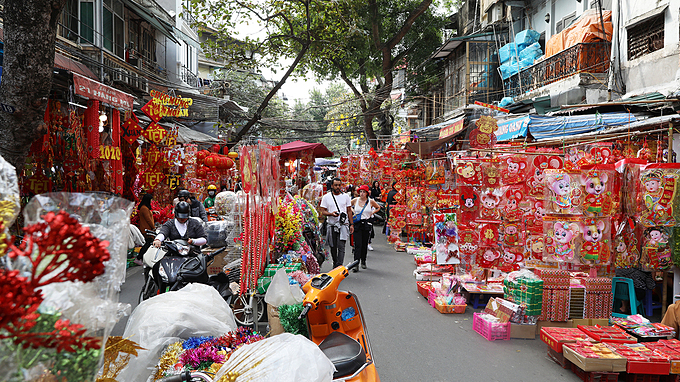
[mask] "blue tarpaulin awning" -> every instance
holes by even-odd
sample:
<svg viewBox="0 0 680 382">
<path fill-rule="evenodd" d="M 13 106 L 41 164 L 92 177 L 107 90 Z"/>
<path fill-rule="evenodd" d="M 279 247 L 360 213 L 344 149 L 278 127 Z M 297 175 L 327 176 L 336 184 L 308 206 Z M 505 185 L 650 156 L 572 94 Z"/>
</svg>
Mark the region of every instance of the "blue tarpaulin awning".
<svg viewBox="0 0 680 382">
<path fill-rule="evenodd" d="M 635 115 L 628 113 L 607 113 L 599 114 L 569 116 L 551 116 L 531 115 L 503 122 L 498 124 L 497 137 L 497 141 L 503 141 L 525 136 L 529 133 L 538 141 L 546 139 L 557 138 L 596 131 L 610 127 L 624 125 L 629 123 L 636 122 Z"/>
</svg>

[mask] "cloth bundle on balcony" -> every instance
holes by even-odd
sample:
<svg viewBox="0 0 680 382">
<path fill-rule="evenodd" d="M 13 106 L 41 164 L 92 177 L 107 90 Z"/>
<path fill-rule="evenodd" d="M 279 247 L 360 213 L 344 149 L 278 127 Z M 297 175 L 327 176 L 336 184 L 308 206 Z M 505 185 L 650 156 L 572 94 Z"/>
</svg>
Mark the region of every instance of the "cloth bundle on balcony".
<svg viewBox="0 0 680 382">
<path fill-rule="evenodd" d="M 603 10 L 602 15 L 602 20 L 600 20 L 599 13 L 594 9 L 586 11 L 571 25 L 557 34 L 552 36 L 546 44 L 546 57 L 549 57 L 577 44 L 582 43 L 595 42 L 604 40 L 611 41 L 612 31 L 613 28 L 611 11 Z M 604 24 L 604 34 L 602 30 L 602 24 Z"/>
<path fill-rule="evenodd" d="M 534 30 L 528 29 L 520 32 L 515 36 L 515 42 L 509 43 L 499 49 L 499 59 L 502 64 L 499 69 L 500 69 L 501 76 L 504 80 L 517 73 L 527 67 L 533 65 L 536 59 L 543 54 L 538 39 L 541 35 Z"/>
</svg>

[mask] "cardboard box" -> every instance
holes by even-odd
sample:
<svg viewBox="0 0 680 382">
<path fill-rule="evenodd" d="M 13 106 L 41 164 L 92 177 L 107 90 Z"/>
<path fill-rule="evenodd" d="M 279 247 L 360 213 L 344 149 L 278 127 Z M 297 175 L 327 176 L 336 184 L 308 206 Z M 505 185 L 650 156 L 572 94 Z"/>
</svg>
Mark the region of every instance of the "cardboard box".
<svg viewBox="0 0 680 382">
<path fill-rule="evenodd" d="M 536 324 L 526 325 L 511 323 L 511 331 L 510 338 L 519 339 L 530 339 L 534 340 L 536 338 L 537 326 Z"/>
<path fill-rule="evenodd" d="M 591 321 L 590 325 L 593 326 L 597 325 L 604 326 L 610 326 L 610 324 L 609 319 L 592 319 L 589 321 Z"/>
<path fill-rule="evenodd" d="M 564 357 L 585 372 L 599 371 L 606 372 L 625 372 L 626 370 L 627 361 L 625 358 L 613 359 L 589 358 L 584 357 L 574 351 L 567 346 L 563 348 Z"/>
<path fill-rule="evenodd" d="M 573 322 L 573 320 L 570 320 L 562 322 L 549 321 L 545 320 L 539 320 L 537 324 L 539 332 L 542 327 L 567 327 L 569 328 L 576 327 Z"/>
</svg>

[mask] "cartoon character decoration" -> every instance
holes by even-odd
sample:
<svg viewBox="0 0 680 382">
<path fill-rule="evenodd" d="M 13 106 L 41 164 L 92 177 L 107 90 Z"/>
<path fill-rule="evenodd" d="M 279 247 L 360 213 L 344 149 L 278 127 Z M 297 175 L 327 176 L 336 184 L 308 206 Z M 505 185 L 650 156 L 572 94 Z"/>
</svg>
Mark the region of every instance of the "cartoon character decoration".
<svg viewBox="0 0 680 382">
<path fill-rule="evenodd" d="M 581 183 L 584 187 L 585 191 L 585 195 L 582 207 L 582 211 L 585 216 L 595 217 L 608 216 L 612 213 L 612 206 L 611 193 L 607 189 L 607 183 L 610 177 L 605 170 L 591 170 L 581 175 Z"/>
<path fill-rule="evenodd" d="M 659 169 L 643 170 L 639 176 L 644 186 L 643 197 L 644 207 L 639 221 L 646 227 L 659 226 L 671 226 L 675 225 L 676 221 L 673 216 L 673 209 L 672 204 L 676 193 L 677 187 L 676 183 L 678 175 L 670 173 L 665 173 Z"/>
<path fill-rule="evenodd" d="M 456 216 L 454 213 L 448 213 L 446 214 L 434 214 L 433 217 L 435 242 L 436 244 L 437 264 L 460 264 L 460 257 L 458 245 L 458 234 Z"/>
<path fill-rule="evenodd" d="M 523 236 L 523 232 L 520 227 L 519 223 L 507 223 L 503 225 L 503 243 L 507 246 L 518 246 L 523 245 L 524 241 Z"/>
<path fill-rule="evenodd" d="M 441 184 L 445 183 L 445 168 L 443 164 L 438 161 L 431 161 L 426 164 L 425 171 L 426 183 L 430 185 Z"/>
<path fill-rule="evenodd" d="M 573 262 L 575 257 L 576 244 L 581 230 L 578 224 L 573 220 L 545 219 L 544 223 L 545 241 L 545 250 L 544 259 L 561 262 Z"/>
<path fill-rule="evenodd" d="M 498 190 L 488 190 L 481 194 L 481 207 L 479 215 L 479 220 L 492 221 L 500 221 L 501 215 L 499 207 L 501 200 Z"/>
<path fill-rule="evenodd" d="M 597 145 L 590 147 L 589 151 L 591 160 L 593 163 L 600 164 L 612 163 L 613 162 L 609 159 L 614 157 L 612 157 L 613 152 L 612 148 L 606 146 Z"/>
<path fill-rule="evenodd" d="M 469 137 L 470 147 L 477 148 L 492 148 L 496 143 L 497 139 L 495 133 L 498 128 L 497 121 L 495 118 L 488 116 L 481 116 L 476 122 L 475 124 L 477 128 L 473 130 L 469 133 Z"/>
<path fill-rule="evenodd" d="M 524 257 L 522 252 L 516 249 L 512 248 L 505 248 L 500 260 L 499 269 L 504 272 L 510 272 L 519 270 L 520 264 L 524 261 Z"/>
<path fill-rule="evenodd" d="M 584 150 L 575 147 L 571 147 L 566 153 L 565 158 L 564 168 L 570 170 L 575 170 L 579 169 L 583 166 L 589 164 L 588 155 Z"/>
<path fill-rule="evenodd" d="M 529 235 L 526 240 L 526 247 L 528 254 L 528 260 L 543 261 L 544 245 L 545 247 L 544 237 L 541 235 Z"/>
<path fill-rule="evenodd" d="M 563 165 L 562 157 L 556 156 L 536 155 L 532 162 L 531 175 L 527 182 L 528 188 L 528 195 L 537 198 L 543 198 L 545 193 L 544 182 L 545 175 L 544 172 L 548 169 L 562 169 Z"/>
<path fill-rule="evenodd" d="M 460 217 L 459 222 L 464 225 L 467 225 L 474 221 L 478 217 L 480 204 L 480 199 L 476 191 L 474 191 L 473 187 L 465 186 L 460 187 Z"/>
<path fill-rule="evenodd" d="M 641 265 L 646 268 L 655 269 L 667 269 L 672 265 L 671 256 L 671 249 L 669 243 L 669 234 L 666 227 L 653 227 L 645 229 L 643 237 L 642 250 Z"/>
<path fill-rule="evenodd" d="M 479 247 L 479 234 L 474 230 L 459 230 L 458 240 L 459 250 L 461 254 L 461 257 L 468 257 L 476 254 Z"/>
<path fill-rule="evenodd" d="M 481 248 L 478 253 L 476 257 L 476 263 L 482 268 L 496 268 L 498 262 L 502 255 L 498 248 Z"/>
<path fill-rule="evenodd" d="M 527 230 L 533 232 L 543 232 L 543 220 L 546 215 L 546 211 L 543 205 L 543 200 L 534 200 L 531 205 L 531 208 L 529 212 L 525 214 L 525 218 Z"/>
<path fill-rule="evenodd" d="M 546 198 L 549 203 L 547 207 L 550 212 L 561 214 L 575 214 L 579 212 L 578 207 L 580 204 L 581 189 L 579 184 L 575 182 L 572 174 L 563 170 L 545 170 L 545 180 Z"/>
<path fill-rule="evenodd" d="M 466 163 L 461 163 L 456 166 L 456 171 L 459 180 L 461 184 L 474 185 L 481 185 L 481 167 L 479 163 L 471 162 L 464 162 Z"/>
<path fill-rule="evenodd" d="M 506 220 L 515 222 L 521 220 L 524 213 L 520 207 L 520 204 L 524 198 L 524 194 L 521 188 L 516 187 L 512 187 L 506 190 L 503 211 L 503 216 Z"/>
<path fill-rule="evenodd" d="M 609 249 L 606 229 L 607 225 L 604 220 L 598 219 L 585 219 L 581 224 L 581 231 L 583 241 L 580 250 L 580 255 L 582 262 L 592 265 L 597 264 L 605 264 L 609 262 Z"/>
<path fill-rule="evenodd" d="M 614 240 L 613 248 L 615 259 L 615 268 L 626 268 L 636 266 L 638 263 L 639 257 L 639 253 L 637 249 L 637 239 L 633 236 L 630 237 L 630 244 L 627 244 L 626 239 L 623 235 L 619 235 Z"/>
<path fill-rule="evenodd" d="M 503 166 L 501 174 L 503 183 L 507 185 L 512 184 L 521 183 L 526 180 L 527 164 L 526 160 L 522 156 L 514 155 L 509 157 L 505 158 L 505 161 L 501 163 Z"/>
</svg>

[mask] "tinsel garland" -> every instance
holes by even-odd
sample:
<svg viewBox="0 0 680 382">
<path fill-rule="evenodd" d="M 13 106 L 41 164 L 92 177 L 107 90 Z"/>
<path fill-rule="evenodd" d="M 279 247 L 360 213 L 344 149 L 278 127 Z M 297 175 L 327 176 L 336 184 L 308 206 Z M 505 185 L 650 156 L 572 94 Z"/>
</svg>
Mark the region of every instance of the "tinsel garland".
<svg viewBox="0 0 680 382">
<path fill-rule="evenodd" d="M 298 319 L 299 316 L 303 308 L 302 303 L 292 305 L 282 305 L 278 307 L 280 321 L 285 331 L 292 334 L 300 334 L 306 337 L 308 336 L 308 333 L 306 323 L 304 319 Z"/>
</svg>

